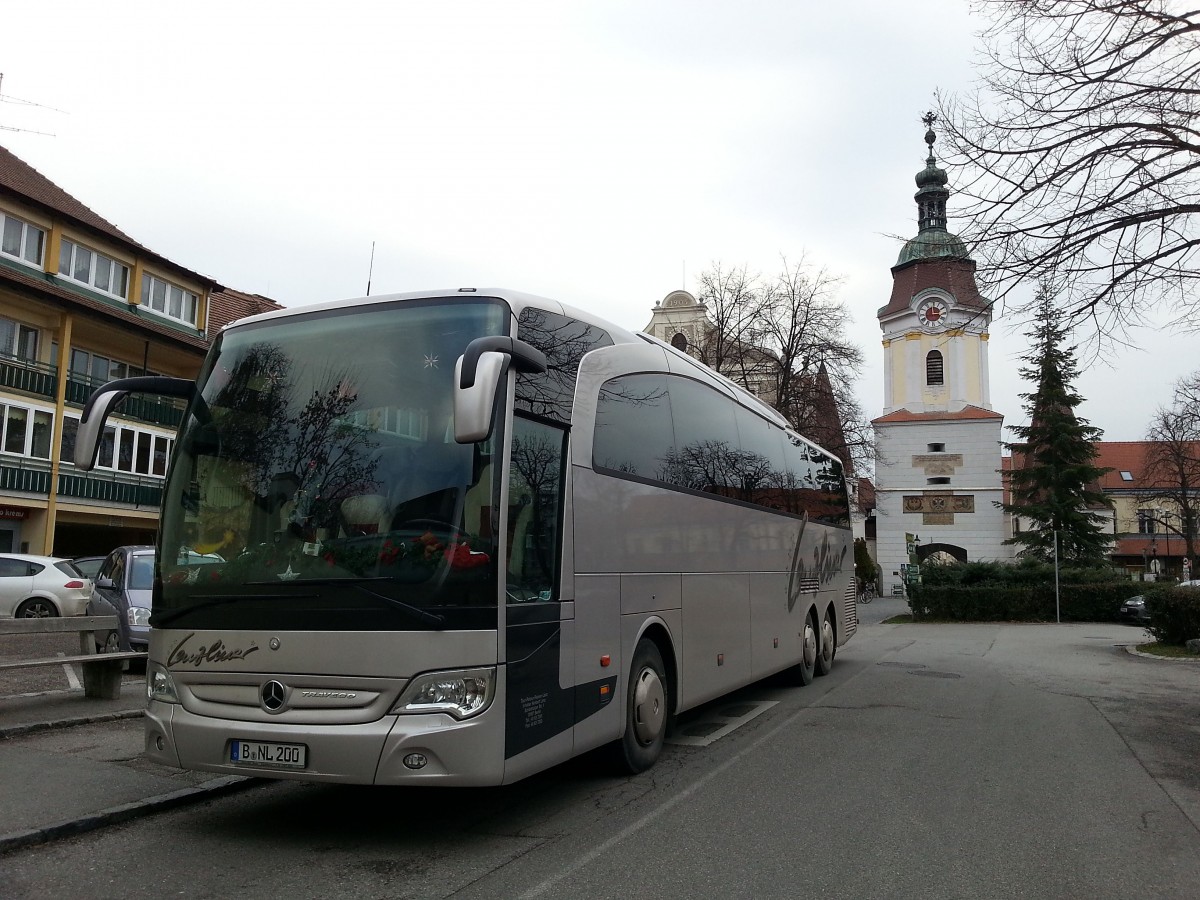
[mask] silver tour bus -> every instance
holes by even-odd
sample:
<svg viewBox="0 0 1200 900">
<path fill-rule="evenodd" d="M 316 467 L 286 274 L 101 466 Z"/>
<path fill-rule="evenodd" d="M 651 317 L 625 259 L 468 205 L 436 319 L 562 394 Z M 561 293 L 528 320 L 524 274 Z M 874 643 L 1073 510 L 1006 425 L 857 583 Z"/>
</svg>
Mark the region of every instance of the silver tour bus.
<svg viewBox="0 0 1200 900">
<path fill-rule="evenodd" d="M 349 783 L 471 785 L 507 784 L 602 745 L 631 773 L 656 761 L 673 715 L 785 669 L 801 684 L 829 671 L 836 651 L 857 629 L 847 491 L 839 460 L 790 430 L 777 412 L 672 346 L 552 301 L 507 291 L 470 290 L 385 296 L 273 312 L 236 322 L 216 338 L 197 381 L 156 377 L 121 379 L 96 390 L 84 411 L 76 445 L 76 466 L 90 469 L 110 410 L 131 392 L 188 398 L 164 491 L 153 594 L 147 682 L 146 747 L 150 759 L 184 769 Z"/>
</svg>

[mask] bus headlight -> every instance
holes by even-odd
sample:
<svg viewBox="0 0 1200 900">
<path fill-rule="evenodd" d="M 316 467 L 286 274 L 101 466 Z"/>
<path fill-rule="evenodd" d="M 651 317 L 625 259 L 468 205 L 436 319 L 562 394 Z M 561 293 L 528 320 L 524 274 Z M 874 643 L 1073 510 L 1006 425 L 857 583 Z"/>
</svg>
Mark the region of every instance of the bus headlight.
<svg viewBox="0 0 1200 900">
<path fill-rule="evenodd" d="M 427 673 L 413 677 L 392 709 L 392 713 L 420 714 L 434 712 L 444 712 L 458 719 L 465 719 L 479 714 L 490 705 L 495 691 L 496 671 L 494 667 Z"/>
<path fill-rule="evenodd" d="M 148 662 L 146 673 L 146 687 L 148 700 L 170 703 L 180 703 L 171 673 L 163 666 L 156 663 Z"/>
</svg>

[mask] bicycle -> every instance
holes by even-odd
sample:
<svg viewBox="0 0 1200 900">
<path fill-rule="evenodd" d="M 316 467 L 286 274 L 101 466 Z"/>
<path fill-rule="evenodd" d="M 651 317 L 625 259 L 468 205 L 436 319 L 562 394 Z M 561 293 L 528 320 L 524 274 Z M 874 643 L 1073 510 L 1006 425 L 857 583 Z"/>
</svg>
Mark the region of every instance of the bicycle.
<svg viewBox="0 0 1200 900">
<path fill-rule="evenodd" d="M 877 595 L 875 587 L 872 585 L 865 585 L 858 593 L 858 602 L 862 604 L 869 604 Z"/>
</svg>

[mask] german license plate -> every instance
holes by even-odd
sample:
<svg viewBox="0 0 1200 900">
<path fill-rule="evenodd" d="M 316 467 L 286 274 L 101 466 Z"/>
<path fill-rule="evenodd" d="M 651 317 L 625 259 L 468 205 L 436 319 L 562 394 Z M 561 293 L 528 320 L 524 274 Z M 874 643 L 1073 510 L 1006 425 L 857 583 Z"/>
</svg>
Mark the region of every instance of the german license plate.
<svg viewBox="0 0 1200 900">
<path fill-rule="evenodd" d="M 240 765 L 285 767 L 290 768 L 304 768 L 306 764 L 306 745 L 238 740 L 231 740 L 230 745 L 230 762 Z"/>
</svg>

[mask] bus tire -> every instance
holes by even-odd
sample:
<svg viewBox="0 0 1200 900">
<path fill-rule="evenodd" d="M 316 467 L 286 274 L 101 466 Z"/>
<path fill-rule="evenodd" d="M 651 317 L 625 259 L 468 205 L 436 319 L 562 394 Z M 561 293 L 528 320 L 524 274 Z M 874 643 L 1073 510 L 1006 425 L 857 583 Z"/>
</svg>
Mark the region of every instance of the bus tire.
<svg viewBox="0 0 1200 900">
<path fill-rule="evenodd" d="M 818 644 L 819 638 L 814 622 L 814 612 L 810 611 L 805 618 L 803 630 L 800 636 L 802 653 L 801 661 L 789 670 L 790 677 L 797 685 L 804 686 L 811 684 L 814 678 L 820 648 Z"/>
<path fill-rule="evenodd" d="M 836 639 L 831 612 L 827 607 L 824 614 L 820 634 L 820 644 L 816 660 L 815 672 L 816 676 L 825 676 L 831 672 L 836 652 Z"/>
<path fill-rule="evenodd" d="M 661 753 L 669 719 L 669 705 L 665 669 L 659 649 L 653 641 L 643 638 L 636 647 L 631 665 L 626 701 L 626 728 L 619 745 L 619 763 L 631 775 L 642 772 L 652 767 Z"/>
</svg>

